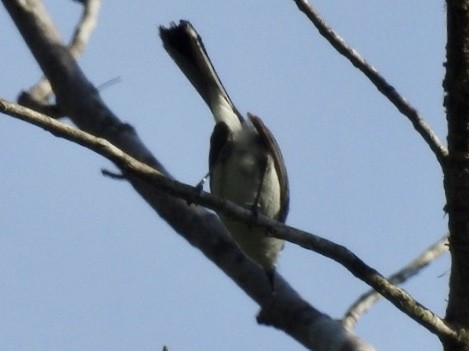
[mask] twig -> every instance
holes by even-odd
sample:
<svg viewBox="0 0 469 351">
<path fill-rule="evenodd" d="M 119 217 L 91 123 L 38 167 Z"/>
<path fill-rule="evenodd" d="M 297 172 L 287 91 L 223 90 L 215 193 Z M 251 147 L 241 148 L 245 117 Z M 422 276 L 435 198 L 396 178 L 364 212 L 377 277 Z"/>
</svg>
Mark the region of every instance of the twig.
<svg viewBox="0 0 469 351">
<path fill-rule="evenodd" d="M 397 109 L 410 120 L 414 127 L 431 149 L 442 167 L 444 166 L 445 160 L 448 155 L 448 150 L 441 142 L 428 124 L 414 107 L 401 95 L 397 92 L 395 88 L 391 85 L 379 74 L 377 70 L 366 61 L 356 50 L 351 47 L 321 18 L 316 10 L 309 4 L 307 0 L 294 0 L 298 7 L 311 21 L 315 26 L 319 32 L 338 52 L 344 56 L 370 80 L 383 95 L 386 96 Z"/>
<path fill-rule="evenodd" d="M 445 235 L 443 238 L 423 251 L 419 256 L 395 273 L 388 277 L 388 280 L 394 284 L 398 285 L 403 283 L 413 276 L 419 273 L 424 268 L 443 254 L 448 251 L 448 235 Z M 354 302 L 344 315 L 342 322 L 347 328 L 353 329 L 359 318 L 369 310 L 373 304 L 377 302 L 382 296 L 374 290 L 372 289 L 360 296 L 355 303 Z"/>
<path fill-rule="evenodd" d="M 291 242 L 309 250 L 317 252 L 340 263 L 354 275 L 368 284 L 381 294 L 399 309 L 438 336 L 452 339 L 458 342 L 469 341 L 464 339 L 464 334 L 451 328 L 439 317 L 416 301 L 412 296 L 402 289 L 394 285 L 375 270 L 367 265 L 348 249 L 316 235 L 282 224 L 260 214 L 254 217 L 251 212 L 228 201 L 218 198 L 172 179 L 167 178 L 160 172 L 130 156 L 107 141 L 84 132 L 21 106 L 16 105 L 0 99 L 0 111 L 41 127 L 56 135 L 77 143 L 94 151 L 116 163 L 126 174 L 143 179 L 158 188 L 174 196 L 182 198 L 191 203 L 196 203 L 238 220 L 268 229 L 272 236 Z"/>
</svg>

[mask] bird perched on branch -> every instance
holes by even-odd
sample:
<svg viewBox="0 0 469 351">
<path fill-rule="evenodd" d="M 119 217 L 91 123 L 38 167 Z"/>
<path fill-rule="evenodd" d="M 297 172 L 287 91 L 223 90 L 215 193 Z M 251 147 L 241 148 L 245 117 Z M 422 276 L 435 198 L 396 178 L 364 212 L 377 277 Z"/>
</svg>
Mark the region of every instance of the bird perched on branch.
<svg viewBox="0 0 469 351">
<path fill-rule="evenodd" d="M 210 141 L 209 166 L 210 187 L 212 194 L 231 201 L 238 205 L 282 222 L 286 220 L 289 203 L 289 191 L 287 173 L 282 155 L 275 138 L 259 117 L 248 114 L 247 119 L 243 118 L 234 105 L 222 84 L 210 60 L 200 37 L 190 22 L 181 20 L 179 24 L 171 24 L 169 28 L 159 27 L 160 35 L 165 49 L 192 84 L 210 109 L 216 122 Z M 219 213 L 221 220 L 244 253 L 265 269 L 272 284 L 277 258 L 284 245 L 282 240 L 270 236 L 266 230 L 249 225 Z"/>
</svg>

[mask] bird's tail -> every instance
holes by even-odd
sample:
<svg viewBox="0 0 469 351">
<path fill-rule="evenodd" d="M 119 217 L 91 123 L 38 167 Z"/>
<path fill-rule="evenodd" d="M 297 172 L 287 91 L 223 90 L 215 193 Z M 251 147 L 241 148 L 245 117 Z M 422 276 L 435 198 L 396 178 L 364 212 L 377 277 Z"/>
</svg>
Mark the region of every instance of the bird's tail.
<svg viewBox="0 0 469 351">
<path fill-rule="evenodd" d="M 190 22 L 181 20 L 179 24 L 172 23 L 169 28 L 159 26 L 159 33 L 165 49 L 179 67 L 195 88 L 211 110 L 217 122 L 226 122 L 229 126 L 239 124 L 243 119 L 233 104 L 218 76 L 205 49 L 201 38 Z"/>
</svg>

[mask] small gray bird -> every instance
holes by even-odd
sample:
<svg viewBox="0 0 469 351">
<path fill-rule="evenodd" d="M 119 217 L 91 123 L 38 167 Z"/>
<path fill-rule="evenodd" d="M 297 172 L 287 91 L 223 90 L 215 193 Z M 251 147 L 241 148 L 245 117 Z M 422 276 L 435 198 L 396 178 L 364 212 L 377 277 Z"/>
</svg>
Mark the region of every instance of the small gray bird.
<svg viewBox="0 0 469 351">
<path fill-rule="evenodd" d="M 254 213 L 259 213 L 282 222 L 286 220 L 289 203 L 289 191 L 287 173 L 282 155 L 276 140 L 260 118 L 250 114 L 244 119 L 233 104 L 222 84 L 210 60 L 200 37 L 189 21 L 180 21 L 179 25 L 173 24 L 168 28 L 159 27 L 160 35 L 165 49 L 192 84 L 209 107 L 216 122 L 210 141 L 209 164 L 210 187 L 213 194 L 231 201 L 247 209 L 252 209 Z M 245 253 L 265 269 L 272 284 L 275 266 L 279 253 L 283 247 L 283 240 L 271 237 L 267 231 L 219 214 L 222 221 L 234 239 Z"/>
</svg>

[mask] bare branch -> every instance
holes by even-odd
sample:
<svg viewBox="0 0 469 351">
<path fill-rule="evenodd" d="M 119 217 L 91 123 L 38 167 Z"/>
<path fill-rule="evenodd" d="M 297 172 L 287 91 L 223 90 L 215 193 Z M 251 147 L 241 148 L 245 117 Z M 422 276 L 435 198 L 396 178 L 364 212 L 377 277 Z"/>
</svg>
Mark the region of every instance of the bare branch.
<svg viewBox="0 0 469 351">
<path fill-rule="evenodd" d="M 424 268 L 443 254 L 448 251 L 448 235 L 445 235 L 443 238 L 423 251 L 419 256 L 395 273 L 388 277 L 388 280 L 394 284 L 398 285 L 403 283 L 420 272 Z M 353 329 L 359 318 L 369 310 L 382 296 L 374 290 L 372 289 L 360 296 L 355 303 L 351 305 L 351 306 L 345 314 L 342 320 L 343 324 L 348 328 Z"/>
<path fill-rule="evenodd" d="M 68 47 L 71 54 L 77 60 L 82 54 L 86 46 L 90 39 L 92 33 L 96 26 L 99 12 L 101 4 L 101 0 L 87 0 L 84 4 L 84 9 L 82 15 L 76 28 L 70 43 Z"/>
<path fill-rule="evenodd" d="M 344 56 L 370 80 L 383 95 L 388 98 L 397 109 L 410 120 L 414 127 L 424 140 L 433 152 L 442 167 L 448 154 L 447 148 L 442 144 L 437 136 L 428 124 L 419 113 L 403 96 L 398 93 L 394 87 L 385 80 L 374 67 L 369 64 L 356 50 L 351 47 L 322 19 L 314 8 L 309 4 L 307 0 L 294 0 L 298 7 L 311 21 L 315 26 L 319 32 L 338 52 Z"/>
<path fill-rule="evenodd" d="M 314 308 L 300 297 L 278 274 L 275 278 L 275 294 L 272 294 L 271 286 L 263 269 L 247 258 L 230 238 L 226 230 L 215 215 L 201 207 L 176 197 L 164 190 L 164 184 L 176 184 L 168 173 L 143 144 L 132 127 L 121 122 L 104 103 L 95 87 L 88 81 L 68 51 L 63 45 L 57 31 L 39 0 L 1 0 L 5 6 L 44 73 L 50 81 L 60 109 L 81 129 L 102 139 L 94 140 L 96 151 L 102 153 L 116 151 L 110 159 L 115 161 L 135 189 L 160 216 L 190 243 L 197 247 L 229 276 L 250 296 L 261 306 L 261 312 L 258 319 L 260 323 L 271 325 L 283 330 L 308 348 L 318 351 L 334 349 L 369 351 L 373 349 L 351 332 L 344 328 L 342 324 Z M 187 191 L 187 199 L 196 199 L 208 201 L 220 201 L 183 184 L 179 184 Z M 139 163 L 135 160 L 145 161 L 150 179 L 143 179 L 142 174 L 135 176 Z M 35 115 L 53 126 L 51 132 L 58 134 L 58 122 L 46 116 Z M 2 109 L 9 110 L 13 114 L 12 106 L 2 101 Z M 73 128 L 72 138 L 79 138 L 81 131 Z M 157 186 L 149 183 L 158 179 L 162 182 Z M 124 158 L 121 163 L 116 162 L 120 157 Z M 252 215 L 247 211 L 246 218 Z"/>
<path fill-rule="evenodd" d="M 272 325 L 285 331 L 307 347 L 319 351 L 333 348 L 355 350 L 372 350 L 369 346 L 333 319 L 317 310 L 305 301 L 278 275 L 275 279 L 276 285 L 274 295 L 263 270 L 244 256 L 230 238 L 216 216 L 200 207 L 189 203 L 197 203 L 210 208 L 216 208 L 228 216 L 269 228 L 274 236 L 285 239 L 334 259 L 348 268 L 353 274 L 367 282 L 399 308 L 431 331 L 442 337 L 464 342 L 463 333 L 453 330 L 437 316 L 417 303 L 409 294 L 393 285 L 348 250 L 327 240 L 281 224 L 259 215 L 257 219 L 252 219 L 251 212 L 171 179 L 168 173 L 145 147 L 131 127 L 120 122 L 99 97 L 97 90 L 86 78 L 61 42 L 55 28 L 39 1 L 2 0 L 39 64 L 51 83 L 61 111 L 65 112 L 79 128 L 99 137 L 95 140 L 89 139 L 95 151 L 107 156 L 118 165 L 136 190 L 173 228 L 192 244 L 197 247 L 226 273 L 250 296 L 262 307 L 258 320 L 262 323 Z M 45 128 L 44 122 L 51 124 L 53 133 L 60 134 L 60 122 L 36 113 L 36 117 L 45 120 L 40 125 Z M 0 108 L 18 117 L 28 109 L 13 110 L 14 106 L 3 100 Z M 83 145 L 89 144 L 81 138 L 83 132 L 73 128 L 71 139 Z"/>
<path fill-rule="evenodd" d="M 101 0 L 89 0 L 83 2 L 83 13 L 76 27 L 68 48 L 72 56 L 77 59 L 82 55 L 94 29 L 95 29 L 101 4 Z M 56 107 L 48 104 L 48 101 L 53 94 L 50 84 L 47 78 L 43 77 L 40 81 L 33 86 L 27 91 L 22 92 L 18 99 L 19 103 L 51 116 L 55 117 L 59 117 L 60 113 Z"/>
<path fill-rule="evenodd" d="M 374 288 L 399 309 L 432 332 L 442 337 L 454 339 L 460 342 L 465 341 L 463 332 L 454 330 L 439 317 L 418 303 L 412 296 L 402 289 L 396 286 L 372 268 L 367 265 L 348 249 L 316 235 L 280 223 L 260 214 L 255 216 L 249 211 L 230 202 L 216 197 L 192 187 L 168 178 L 158 171 L 132 157 L 105 140 L 86 133 L 24 107 L 19 106 L 0 99 L 0 111 L 42 127 L 57 136 L 63 137 L 86 147 L 113 161 L 128 176 L 130 181 L 135 181 L 134 177 L 142 179 L 147 183 L 172 195 L 217 211 L 235 219 L 268 229 L 272 236 L 289 241 L 302 247 L 319 253 L 340 263 L 353 274 Z M 259 296 L 252 296 L 252 290 L 245 291 L 264 307 L 258 319 L 261 323 L 277 326 L 272 313 L 280 311 L 271 308 L 281 301 L 290 294 L 290 287 L 281 279 L 276 277 L 275 281 L 279 283 L 275 295 L 265 296 L 265 291 Z M 210 256 L 207 252 L 207 243 L 203 240 L 195 245 L 205 252 L 216 264 L 219 258 Z M 226 270 L 234 267 L 221 267 L 231 276 L 232 272 Z M 245 288 L 238 279 L 239 275 L 234 278 L 241 287 Z M 265 277 L 261 280 L 267 281 Z M 317 310 L 313 313 L 319 314 Z M 284 294 L 288 289 L 288 294 Z"/>
</svg>

